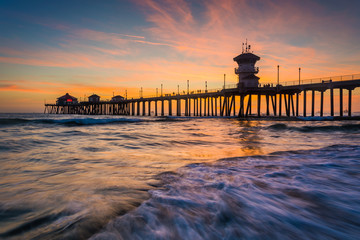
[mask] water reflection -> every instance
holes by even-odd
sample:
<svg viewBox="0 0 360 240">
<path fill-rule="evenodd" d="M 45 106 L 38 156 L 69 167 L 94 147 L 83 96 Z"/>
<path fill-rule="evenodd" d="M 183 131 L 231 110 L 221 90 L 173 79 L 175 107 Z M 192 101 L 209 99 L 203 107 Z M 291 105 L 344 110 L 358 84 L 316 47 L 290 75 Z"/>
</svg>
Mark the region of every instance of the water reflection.
<svg viewBox="0 0 360 240">
<path fill-rule="evenodd" d="M 260 126 L 260 122 L 256 121 L 237 121 L 237 123 L 240 129 L 239 130 L 239 137 L 238 143 L 240 144 L 243 155 L 260 155 L 264 153 L 261 148 L 263 138 L 260 135 L 261 130 Z"/>
</svg>

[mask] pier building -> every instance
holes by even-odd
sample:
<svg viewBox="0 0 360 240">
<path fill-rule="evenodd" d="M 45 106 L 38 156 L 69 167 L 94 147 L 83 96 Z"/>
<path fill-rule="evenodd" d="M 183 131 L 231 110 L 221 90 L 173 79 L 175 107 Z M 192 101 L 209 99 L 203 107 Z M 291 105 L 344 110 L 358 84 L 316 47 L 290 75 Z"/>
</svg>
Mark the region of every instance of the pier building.
<svg viewBox="0 0 360 240">
<path fill-rule="evenodd" d="M 57 101 L 56 104 L 59 105 L 71 105 L 78 104 L 78 102 L 77 98 L 76 98 L 72 96 L 67 93 L 66 94 L 58 98 L 57 97 Z"/>
<path fill-rule="evenodd" d="M 92 95 L 88 97 L 88 101 L 91 103 L 96 103 L 100 102 L 100 96 L 99 96 L 95 94 Z"/>
<path fill-rule="evenodd" d="M 235 74 L 237 74 L 239 79 L 238 86 L 239 89 L 242 89 L 257 88 L 259 84 L 259 79 L 260 78 L 255 75 L 259 72 L 259 68 L 255 66 L 256 62 L 260 60 L 260 57 L 257 56 L 251 52 L 250 53 L 251 45 L 250 45 L 245 44 L 245 50 L 243 45 L 243 49 L 242 54 L 239 55 L 233 59 L 238 64 L 238 68 L 235 68 Z"/>
<path fill-rule="evenodd" d="M 124 100 L 124 97 L 120 95 L 115 95 L 117 96 L 113 96 L 111 100 L 111 102 L 119 102 Z"/>
</svg>

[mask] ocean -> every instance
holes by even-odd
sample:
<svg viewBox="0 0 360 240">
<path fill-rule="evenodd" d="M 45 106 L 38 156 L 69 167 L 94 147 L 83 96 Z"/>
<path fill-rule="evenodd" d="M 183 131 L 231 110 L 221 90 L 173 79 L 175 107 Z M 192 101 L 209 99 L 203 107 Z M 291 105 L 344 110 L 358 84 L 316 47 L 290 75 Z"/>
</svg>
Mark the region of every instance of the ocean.
<svg viewBox="0 0 360 240">
<path fill-rule="evenodd" d="M 261 120 L 256 119 L 245 121 L 234 118 L 215 118 L 95 116 L 27 114 L 0 114 L 0 239 L 215 239 L 359 239 L 360 233 L 360 121 L 355 120 L 343 121 L 309 121 Z"/>
</svg>

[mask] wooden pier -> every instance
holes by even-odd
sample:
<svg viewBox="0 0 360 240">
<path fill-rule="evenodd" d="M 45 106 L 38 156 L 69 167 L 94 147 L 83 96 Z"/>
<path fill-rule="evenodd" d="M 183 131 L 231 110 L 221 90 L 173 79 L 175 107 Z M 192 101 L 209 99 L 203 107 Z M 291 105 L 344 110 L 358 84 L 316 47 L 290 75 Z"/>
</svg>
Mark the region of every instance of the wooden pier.
<svg viewBox="0 0 360 240">
<path fill-rule="evenodd" d="M 308 113 L 307 108 L 308 94 L 311 94 L 311 116 L 315 116 L 315 93 L 320 92 L 319 116 L 324 116 L 324 93 L 330 91 L 330 116 L 334 116 L 334 90 L 339 90 L 339 115 L 343 116 L 344 112 L 343 107 L 343 92 L 348 90 L 348 116 L 352 115 L 352 92 L 356 87 L 360 87 L 360 75 L 353 75 L 305 80 L 300 80 L 300 67 L 299 70 L 299 81 L 279 83 L 279 65 L 278 69 L 277 85 L 259 83 L 259 77 L 256 76 L 260 69 L 254 65 L 261 59 L 251 51 L 251 46 L 246 43 L 241 46 L 243 46 L 242 53 L 233 59 L 238 65 L 234 73 L 238 75 L 239 82 L 235 85 L 229 86 L 225 86 L 221 89 L 190 92 L 188 83 L 187 93 L 181 94 L 178 90 L 178 94 L 168 94 L 150 97 L 141 97 L 137 99 L 125 99 L 120 96 L 114 96 L 111 101 L 99 101 L 99 97 L 95 94 L 89 97 L 89 101 L 77 103 L 77 99 L 67 94 L 59 98 L 56 104 L 45 104 L 45 113 L 56 114 L 75 114 L 108 115 L 165 116 L 165 104 L 167 108 L 167 115 L 172 116 L 176 108 L 175 116 L 220 116 L 227 117 L 232 116 L 245 117 L 254 116 L 252 110 L 252 99 L 257 98 L 255 116 L 263 116 L 261 112 L 261 107 L 264 103 L 266 107 L 266 112 L 265 116 L 302 116 L 306 117 Z M 300 100 L 301 94 L 303 102 L 302 113 L 299 112 Z"/>
<path fill-rule="evenodd" d="M 234 116 L 242 117 L 257 116 L 285 116 L 289 117 L 294 116 L 315 116 L 316 109 L 320 116 L 324 116 L 324 94 L 329 91 L 330 103 L 330 116 L 334 116 L 335 111 L 334 106 L 334 90 L 339 91 L 339 116 L 344 116 L 343 97 L 345 90 L 348 94 L 347 116 L 352 116 L 352 92 L 355 88 L 360 87 L 360 77 L 354 80 L 354 75 L 350 75 L 351 80 L 347 80 L 332 78 L 321 79 L 316 82 L 304 82 L 305 80 L 300 84 L 289 84 L 272 86 L 272 84 L 263 84 L 258 87 L 247 88 L 243 89 L 236 86 L 232 88 L 227 88 L 210 91 L 181 94 L 167 94 L 160 96 L 147 97 L 134 99 L 125 99 L 118 101 L 83 102 L 72 104 L 45 104 L 45 113 L 54 114 L 74 114 L 97 115 L 115 115 L 148 116 L 170 116 L 174 115 L 179 116 L 221 116 L 225 117 Z M 320 93 L 320 102 L 316 104 L 315 95 L 316 91 Z M 252 109 L 253 98 L 257 98 L 256 111 Z M 307 101 L 311 101 L 311 111 L 307 109 Z M 263 103 L 266 110 L 264 114 L 261 113 L 261 107 Z M 298 110 L 302 104 L 302 112 Z M 302 95 L 302 103 L 300 101 L 300 95 Z"/>
</svg>

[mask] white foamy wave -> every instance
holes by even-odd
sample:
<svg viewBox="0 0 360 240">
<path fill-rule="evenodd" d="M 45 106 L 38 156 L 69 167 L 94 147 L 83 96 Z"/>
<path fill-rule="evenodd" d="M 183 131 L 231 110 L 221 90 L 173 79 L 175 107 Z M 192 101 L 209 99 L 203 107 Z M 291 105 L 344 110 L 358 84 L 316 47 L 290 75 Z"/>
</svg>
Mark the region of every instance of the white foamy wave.
<svg viewBox="0 0 360 240">
<path fill-rule="evenodd" d="M 50 123 L 65 124 L 84 125 L 93 125 L 100 124 L 119 123 L 127 123 L 138 122 L 147 121 L 143 119 L 129 118 L 72 118 L 70 119 L 54 119 L 40 120 L 41 122 Z"/>
<path fill-rule="evenodd" d="M 162 176 L 165 183 L 165 189 L 151 191 L 152 197 L 135 210 L 116 219 L 107 225 L 105 230 L 90 239 L 96 240 L 103 239 L 292 239 L 296 238 L 309 239 L 355 239 L 360 233 L 360 218 L 359 185 L 360 159 L 352 156 L 360 156 L 360 147 L 354 146 L 337 145 L 317 150 L 275 153 L 267 156 L 260 156 L 228 159 L 219 161 L 214 164 L 195 164 L 179 169 L 177 174 L 166 174 Z M 352 157 L 347 157 L 350 150 Z"/>
<path fill-rule="evenodd" d="M 308 117 L 296 117 L 299 119 L 305 121 L 319 121 L 330 120 L 334 120 L 334 117 L 330 116 L 321 117 L 319 116 L 310 116 Z"/>
</svg>

